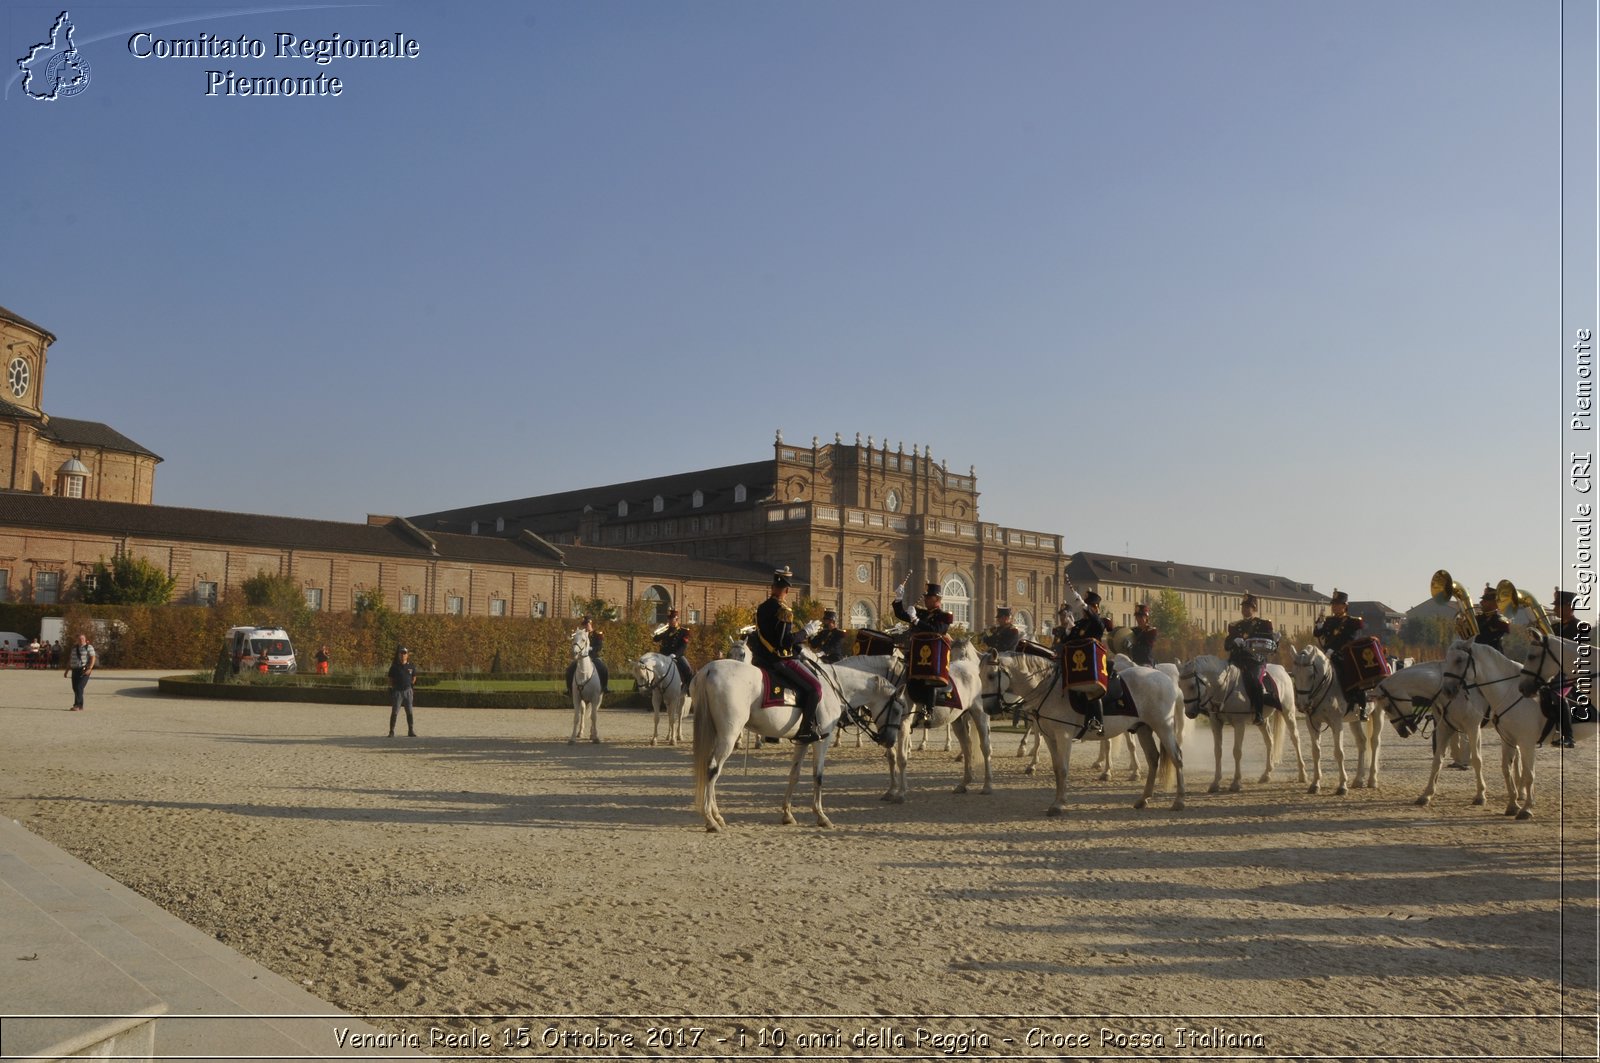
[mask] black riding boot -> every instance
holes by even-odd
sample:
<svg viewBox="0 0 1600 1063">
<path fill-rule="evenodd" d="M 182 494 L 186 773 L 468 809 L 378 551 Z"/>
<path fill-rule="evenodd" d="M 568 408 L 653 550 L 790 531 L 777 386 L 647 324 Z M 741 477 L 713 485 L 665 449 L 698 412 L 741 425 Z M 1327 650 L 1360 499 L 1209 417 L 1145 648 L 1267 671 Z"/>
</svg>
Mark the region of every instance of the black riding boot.
<svg viewBox="0 0 1600 1063">
<path fill-rule="evenodd" d="M 803 743 L 811 743 L 817 741 L 819 737 L 816 728 L 816 711 L 817 707 L 815 703 L 808 703 L 802 695 L 797 706 L 801 715 L 800 727 L 795 736 L 795 741 Z"/>
</svg>

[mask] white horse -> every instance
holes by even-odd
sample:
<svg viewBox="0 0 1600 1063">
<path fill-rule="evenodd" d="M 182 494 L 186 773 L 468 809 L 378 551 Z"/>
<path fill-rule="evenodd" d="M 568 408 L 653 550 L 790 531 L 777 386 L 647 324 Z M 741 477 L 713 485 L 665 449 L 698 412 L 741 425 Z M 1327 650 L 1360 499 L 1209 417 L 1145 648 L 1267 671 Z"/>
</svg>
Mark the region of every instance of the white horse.
<svg viewBox="0 0 1600 1063">
<path fill-rule="evenodd" d="M 1466 640 L 1458 640 L 1451 644 L 1444 660 L 1442 689 L 1451 696 L 1462 690 L 1479 692 L 1490 708 L 1489 718 L 1502 740 L 1501 766 L 1509 800 L 1504 814 L 1523 820 L 1533 818 L 1535 771 L 1534 750 L 1551 733 L 1553 726 L 1545 717 L 1538 695 L 1524 695 L 1519 688 L 1523 667 L 1491 647 Z M 1594 736 L 1597 726 L 1595 721 L 1573 724 L 1574 740 Z"/>
<path fill-rule="evenodd" d="M 1202 655 L 1180 666 L 1180 682 L 1187 715 L 1208 714 L 1212 724 L 1215 754 L 1215 776 L 1207 792 L 1216 793 L 1221 789 L 1223 754 L 1223 722 L 1234 728 L 1234 772 L 1229 792 L 1241 791 L 1243 738 L 1247 727 L 1259 727 L 1266 746 L 1266 767 L 1258 782 L 1264 784 L 1271 781 L 1273 770 L 1280 757 L 1285 729 L 1293 744 L 1298 762 L 1298 782 L 1308 782 L 1295 723 L 1296 709 L 1294 687 L 1287 672 L 1275 663 L 1265 665 L 1276 686 L 1281 706 L 1275 709 L 1268 705 L 1261 724 L 1254 724 L 1253 713 L 1238 667 L 1218 656 Z"/>
<path fill-rule="evenodd" d="M 959 708 L 944 704 L 934 706 L 928 713 L 925 725 L 929 729 L 944 726 L 955 732 L 962 750 L 963 777 L 953 791 L 959 794 L 968 793 L 974 781 L 974 736 L 983 762 L 983 782 L 979 794 L 992 794 L 992 750 L 988 718 L 981 705 L 980 658 L 970 642 L 960 641 L 952 652 L 949 672 L 961 704 Z M 896 743 L 885 751 L 890 777 L 888 790 L 882 795 L 882 800 L 903 804 L 908 795 L 906 768 L 912 719 L 903 720 Z M 888 709 L 888 702 L 872 721 L 878 729 L 884 724 Z"/>
<path fill-rule="evenodd" d="M 765 737 L 793 737 L 800 728 L 801 714 L 793 704 L 764 707 L 762 670 L 752 664 L 725 659 L 708 663 L 692 679 L 689 693 L 695 704 L 693 739 L 696 808 L 702 812 L 708 833 L 721 831 L 726 825 L 717 803 L 716 784 L 724 766 L 746 726 Z M 900 696 L 900 687 L 890 675 L 895 663 L 888 657 L 851 657 L 832 665 L 822 665 L 804 649 L 801 653 L 816 664 L 824 677 L 822 699 L 816 711 L 817 742 L 796 744 L 782 807 L 782 823 L 795 824 L 792 801 L 807 746 L 813 750 L 813 810 L 819 827 L 833 826 L 821 806 L 825 761 L 843 712 L 864 711 L 876 715 L 888 701 Z"/>
<path fill-rule="evenodd" d="M 1109 781 L 1115 762 L 1116 746 L 1110 738 L 1102 737 L 1098 757 L 1090 766 L 1090 772 L 1099 771 L 1098 781 Z M 1137 780 L 1139 773 L 1135 740 L 1132 733 L 1126 733 L 1122 736 L 1128 757 L 1128 780 Z M 1170 663 L 1156 663 L 1153 667 L 1169 675 L 1176 683 L 1180 677 L 1178 667 Z M 1112 659 L 1119 672 L 1124 669 L 1138 666 L 1126 654 L 1118 654 Z M 1180 711 L 1177 716 L 1176 729 L 1181 747 L 1186 718 Z M 1024 769 L 1026 774 L 1032 774 L 1033 761 Z M 1033 760 L 1037 761 L 1038 743 L 1036 738 Z"/>
<path fill-rule="evenodd" d="M 1381 712 L 1369 708 L 1368 718 L 1362 721 L 1356 706 L 1348 704 L 1332 662 L 1319 646 L 1309 645 L 1302 649 L 1290 649 L 1293 660 L 1291 668 L 1297 707 L 1307 723 L 1311 744 L 1312 780 L 1307 793 L 1316 794 L 1321 790 L 1320 738 L 1323 731 L 1329 731 L 1333 738 L 1333 753 L 1339 780 L 1336 795 L 1346 795 L 1348 788 L 1343 741 L 1344 729 L 1348 725 L 1355 734 L 1358 752 L 1354 788 L 1377 788 L 1377 765 L 1384 716 Z"/>
<path fill-rule="evenodd" d="M 569 690 L 574 709 L 574 722 L 569 744 L 575 744 L 583 734 L 583 727 L 586 717 L 591 740 L 595 743 L 602 741 L 598 733 L 597 715 L 602 699 L 600 679 L 593 660 L 590 656 L 590 641 L 586 632 L 580 628 L 572 634 L 572 655 L 576 666 Z"/>
<path fill-rule="evenodd" d="M 664 711 L 667 719 L 667 744 L 674 747 L 681 736 L 681 722 L 689 707 L 687 691 L 673 658 L 659 653 L 644 653 L 628 664 L 641 691 L 649 692 L 652 700 L 653 728 L 650 745 L 657 746 L 662 715 Z"/>
<path fill-rule="evenodd" d="M 1553 681 L 1559 673 L 1570 678 L 1582 671 L 1592 671 L 1595 664 L 1593 646 L 1589 648 L 1586 662 L 1577 642 L 1530 628 L 1528 649 L 1522 672 L 1523 678 L 1520 688 L 1521 693 L 1531 696 L 1541 687 Z"/>
<path fill-rule="evenodd" d="M 1083 730 L 1087 719 L 1074 708 L 1059 683 L 1057 667 L 1053 661 L 1021 652 L 985 656 L 983 666 L 985 690 L 993 683 L 996 693 L 1003 697 L 1009 690 L 1023 700 L 1027 711 L 1037 717 L 1041 733 L 1050 750 L 1056 786 L 1054 801 L 1047 811 L 1048 816 L 1060 816 L 1064 810 L 1071 744 Z M 1164 783 L 1170 772 L 1175 778 L 1176 795 L 1172 808 L 1179 811 L 1185 806 L 1180 735 L 1175 717 L 1178 710 L 1178 689 L 1169 675 L 1155 669 L 1133 666 L 1119 674 L 1135 707 L 1136 715 L 1107 714 L 1103 720 L 1103 733 L 1110 738 L 1131 730 L 1136 733 L 1146 758 L 1148 769 L 1144 791 L 1133 807 L 1145 808 L 1156 787 L 1158 770 Z"/>
<path fill-rule="evenodd" d="M 1486 801 L 1481 748 L 1481 729 L 1484 724 L 1485 703 L 1475 691 L 1449 697 L 1443 691 L 1443 660 L 1414 663 L 1381 680 L 1368 694 L 1373 705 L 1381 705 L 1398 735 L 1403 738 L 1417 732 L 1425 719 L 1431 717 L 1436 725 L 1433 737 L 1433 767 L 1427 784 L 1415 803 L 1426 807 L 1433 798 L 1441 768 L 1447 756 L 1454 756 L 1458 746 L 1464 746 L 1468 765 L 1474 773 L 1477 788 L 1472 804 L 1481 805 Z"/>
</svg>

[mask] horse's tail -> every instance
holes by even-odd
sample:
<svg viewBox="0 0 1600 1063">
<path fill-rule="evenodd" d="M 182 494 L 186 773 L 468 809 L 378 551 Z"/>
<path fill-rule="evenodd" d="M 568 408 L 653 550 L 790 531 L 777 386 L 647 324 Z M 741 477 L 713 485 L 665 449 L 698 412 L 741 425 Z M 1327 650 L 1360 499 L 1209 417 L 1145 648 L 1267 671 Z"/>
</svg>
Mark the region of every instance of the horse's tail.
<svg viewBox="0 0 1600 1063">
<path fill-rule="evenodd" d="M 690 684 L 690 697 L 699 708 L 693 715 L 694 804 L 697 811 L 704 812 L 706 792 L 709 778 L 709 762 L 715 743 L 715 727 L 711 712 L 707 711 L 701 692 L 704 684 L 705 670 L 694 676 Z"/>
<path fill-rule="evenodd" d="M 1274 712 L 1271 717 L 1272 749 L 1271 767 L 1276 767 L 1280 762 L 1285 741 L 1285 718 L 1292 709 L 1292 702 L 1290 706 L 1285 706 L 1284 711 Z"/>
<path fill-rule="evenodd" d="M 1173 723 L 1174 749 L 1170 752 L 1162 748 L 1157 779 L 1158 786 L 1163 790 L 1171 789 L 1175 783 L 1177 770 L 1182 764 L 1182 750 L 1185 726 L 1187 719 L 1183 705 L 1181 688 L 1174 682 L 1174 694 L 1171 704 Z"/>
</svg>

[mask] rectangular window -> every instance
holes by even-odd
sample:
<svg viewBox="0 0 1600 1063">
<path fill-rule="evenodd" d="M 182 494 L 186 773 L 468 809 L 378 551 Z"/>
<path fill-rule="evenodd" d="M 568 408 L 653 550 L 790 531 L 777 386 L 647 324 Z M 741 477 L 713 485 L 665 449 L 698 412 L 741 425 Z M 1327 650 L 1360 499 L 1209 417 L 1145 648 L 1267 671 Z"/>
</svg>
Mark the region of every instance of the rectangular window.
<svg viewBox="0 0 1600 1063">
<path fill-rule="evenodd" d="M 56 572 L 47 572 L 41 571 L 34 574 L 34 601 L 41 604 L 53 604 L 59 602 L 60 574 Z"/>
<path fill-rule="evenodd" d="M 83 498 L 84 478 L 81 476 L 66 476 L 64 480 L 65 496 L 72 498 Z"/>
<path fill-rule="evenodd" d="M 766 514 L 766 518 L 769 523 L 783 521 L 785 518 L 784 509 L 769 509 Z"/>
<path fill-rule="evenodd" d="M 402 593 L 400 597 L 400 612 L 407 614 L 417 614 L 419 607 L 419 598 L 417 594 L 413 593 Z"/>
<path fill-rule="evenodd" d="M 218 597 L 218 583 L 209 581 L 198 581 L 195 590 L 195 599 L 198 604 L 207 605 L 215 605 Z"/>
<path fill-rule="evenodd" d="M 491 616 L 503 616 L 507 615 L 507 603 L 505 599 L 499 598 L 492 598 L 489 603 L 489 611 Z"/>
<path fill-rule="evenodd" d="M 305 601 L 308 608 L 313 611 L 320 611 L 323 606 L 323 592 L 321 588 L 304 588 Z"/>
<path fill-rule="evenodd" d="M 698 625 L 701 621 L 701 614 L 699 610 L 691 608 L 688 612 L 688 623 L 692 625 Z"/>
<path fill-rule="evenodd" d="M 464 614 L 464 599 L 460 596 L 447 596 L 446 601 L 446 609 L 448 614 L 459 616 Z"/>
<path fill-rule="evenodd" d="M 531 613 L 534 618 L 542 618 L 548 616 L 548 603 L 543 601 L 533 602 Z"/>
<path fill-rule="evenodd" d="M 8 569 L 0 569 L 0 601 L 10 601 L 9 588 L 9 577 L 10 573 Z"/>
</svg>

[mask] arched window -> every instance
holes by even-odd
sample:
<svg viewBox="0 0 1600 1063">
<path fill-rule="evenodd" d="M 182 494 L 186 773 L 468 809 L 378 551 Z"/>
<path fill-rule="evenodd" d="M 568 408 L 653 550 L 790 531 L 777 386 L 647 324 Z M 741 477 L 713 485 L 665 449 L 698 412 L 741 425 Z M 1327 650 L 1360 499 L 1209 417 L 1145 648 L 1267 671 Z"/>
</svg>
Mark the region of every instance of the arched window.
<svg viewBox="0 0 1600 1063">
<path fill-rule="evenodd" d="M 849 623 L 850 629 L 871 628 L 875 627 L 875 615 L 872 605 L 864 600 L 858 600 L 851 608 Z"/>
<path fill-rule="evenodd" d="M 505 529 L 505 521 L 503 517 L 496 517 L 496 533 L 502 533 Z"/>
<path fill-rule="evenodd" d="M 650 623 L 659 624 L 667 621 L 667 613 L 671 606 L 671 597 L 669 592 L 664 588 L 658 585 L 652 585 L 644 591 L 643 600 L 652 607 Z"/>
<path fill-rule="evenodd" d="M 746 501 L 747 493 L 745 485 L 741 484 L 735 485 L 734 494 L 734 501 L 737 503 L 742 503 Z"/>
<path fill-rule="evenodd" d="M 954 616 L 954 624 L 971 629 L 971 588 L 964 578 L 958 574 L 952 574 L 943 583 L 942 607 Z"/>
<path fill-rule="evenodd" d="M 1033 620 L 1029 610 L 1014 610 L 1013 618 L 1014 624 L 1024 639 L 1031 639 L 1033 634 Z"/>
<path fill-rule="evenodd" d="M 692 508 L 699 508 L 703 506 L 704 502 L 704 494 L 702 490 L 696 489 L 692 495 Z"/>
<path fill-rule="evenodd" d="M 618 502 L 617 511 L 617 515 L 620 517 L 626 517 L 628 514 L 628 504 L 626 500 L 623 500 Z"/>
<path fill-rule="evenodd" d="M 658 513 L 664 511 L 664 497 L 658 494 L 654 496 L 652 503 L 652 511 Z"/>
</svg>

